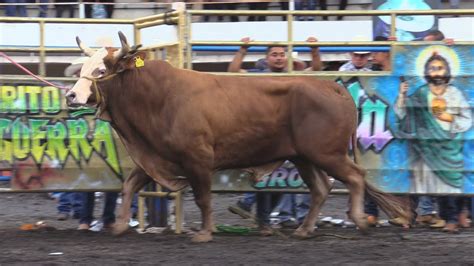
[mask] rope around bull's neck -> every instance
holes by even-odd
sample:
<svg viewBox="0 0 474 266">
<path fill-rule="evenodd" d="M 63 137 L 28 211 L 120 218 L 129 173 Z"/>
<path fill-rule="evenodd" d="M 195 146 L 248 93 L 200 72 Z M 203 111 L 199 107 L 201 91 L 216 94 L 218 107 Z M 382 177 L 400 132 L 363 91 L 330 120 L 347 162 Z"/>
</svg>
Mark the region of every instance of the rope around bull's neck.
<svg viewBox="0 0 474 266">
<path fill-rule="evenodd" d="M 117 74 L 118 73 L 114 73 L 103 77 L 97 78 L 85 76 L 80 77 L 89 80 L 93 83 L 93 86 L 96 97 L 97 106 L 98 108 L 105 102 L 104 97 L 101 92 L 97 84 L 98 81 L 105 81 L 110 79 L 116 76 Z"/>
</svg>

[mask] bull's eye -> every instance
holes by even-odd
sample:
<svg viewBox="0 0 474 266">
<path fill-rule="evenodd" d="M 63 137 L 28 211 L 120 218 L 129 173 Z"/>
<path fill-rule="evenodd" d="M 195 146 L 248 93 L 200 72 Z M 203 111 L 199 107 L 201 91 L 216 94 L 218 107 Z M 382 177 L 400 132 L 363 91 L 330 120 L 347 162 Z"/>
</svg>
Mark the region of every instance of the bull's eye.
<svg viewBox="0 0 474 266">
<path fill-rule="evenodd" d="M 97 77 L 101 77 L 105 75 L 106 74 L 106 70 L 105 68 L 101 69 L 98 68 L 94 70 L 92 74 L 93 76 Z"/>
</svg>

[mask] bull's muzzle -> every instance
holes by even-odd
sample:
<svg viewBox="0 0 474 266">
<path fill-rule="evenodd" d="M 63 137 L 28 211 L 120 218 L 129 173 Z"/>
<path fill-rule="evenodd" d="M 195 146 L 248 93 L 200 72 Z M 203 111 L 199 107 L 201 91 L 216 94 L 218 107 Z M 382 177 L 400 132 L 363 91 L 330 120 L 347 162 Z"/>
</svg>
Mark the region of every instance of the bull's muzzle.
<svg viewBox="0 0 474 266">
<path fill-rule="evenodd" d="M 73 106 L 77 105 L 77 96 L 75 92 L 70 90 L 70 91 L 67 92 L 65 96 L 66 97 L 66 101 L 68 106 Z"/>
</svg>

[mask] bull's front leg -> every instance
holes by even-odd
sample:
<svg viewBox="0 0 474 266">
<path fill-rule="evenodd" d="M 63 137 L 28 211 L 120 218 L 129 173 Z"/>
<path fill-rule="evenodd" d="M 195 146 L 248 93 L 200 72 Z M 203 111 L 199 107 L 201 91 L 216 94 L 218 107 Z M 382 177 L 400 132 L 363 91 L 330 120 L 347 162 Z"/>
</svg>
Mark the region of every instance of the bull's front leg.
<svg viewBox="0 0 474 266">
<path fill-rule="evenodd" d="M 113 228 L 113 234 L 118 235 L 123 234 L 129 227 L 129 223 L 131 216 L 130 210 L 134 194 L 138 192 L 145 184 L 152 180 L 141 168 L 137 167 L 132 170 L 130 174 L 125 181 L 123 185 L 122 194 L 122 203 L 119 211 L 119 215 Z"/>
<path fill-rule="evenodd" d="M 199 178 L 195 179 L 190 182 L 194 193 L 195 201 L 201 212 L 202 226 L 200 231 L 193 236 L 192 241 L 200 243 L 203 242 L 208 242 L 212 240 L 212 234 L 214 230 L 214 224 L 212 216 L 211 199 L 211 175 L 209 175 L 204 178 Z"/>
<path fill-rule="evenodd" d="M 201 212 L 202 223 L 201 230 L 192 237 L 192 242 L 208 242 L 212 240 L 212 234 L 215 229 L 212 217 L 211 198 L 211 190 L 213 169 L 214 161 L 215 161 L 214 154 L 213 145 L 211 145 L 207 134 L 201 134 L 201 136 L 197 132 L 193 138 L 189 139 L 189 144 L 183 141 L 179 143 L 182 147 L 183 151 L 185 151 L 184 155 L 181 159 L 183 169 L 187 177 L 192 188 L 195 199 L 195 201 Z"/>
</svg>

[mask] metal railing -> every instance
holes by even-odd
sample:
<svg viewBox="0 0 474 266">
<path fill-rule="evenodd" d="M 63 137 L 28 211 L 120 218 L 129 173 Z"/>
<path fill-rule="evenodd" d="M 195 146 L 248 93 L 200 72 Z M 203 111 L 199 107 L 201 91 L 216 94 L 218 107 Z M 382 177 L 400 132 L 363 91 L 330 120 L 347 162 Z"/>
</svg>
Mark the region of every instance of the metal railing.
<svg viewBox="0 0 474 266">
<path fill-rule="evenodd" d="M 396 16 L 401 15 L 474 15 L 474 10 L 440 10 L 418 11 L 405 10 L 389 11 L 222 11 L 185 10 L 166 13 L 133 20 L 73 19 L 45 18 L 0 18 L 0 22 L 13 23 L 38 23 L 40 28 L 40 46 L 21 48 L 15 47 L 5 47 L 1 49 L 6 52 L 38 52 L 40 59 L 39 75 L 44 76 L 46 72 L 45 59 L 48 52 L 69 53 L 80 53 L 79 48 L 53 48 L 45 47 L 45 25 L 49 23 L 113 24 L 128 24 L 133 25 L 134 39 L 134 45 L 140 44 L 142 39 L 141 33 L 142 29 L 168 23 L 176 24 L 178 34 L 176 43 L 154 45 L 143 47 L 144 50 L 150 50 L 166 48 L 173 46 L 177 47 L 174 54 L 177 67 L 183 68 L 186 61 L 186 68 L 192 69 L 192 46 L 199 45 L 228 46 L 241 45 L 245 43 L 238 41 L 201 41 L 192 39 L 191 24 L 191 16 L 200 15 L 242 15 L 265 16 L 287 16 L 287 40 L 279 42 L 258 41 L 249 43 L 246 45 L 255 46 L 283 45 L 288 47 L 289 55 L 295 47 L 302 46 L 312 47 L 335 46 L 347 46 L 351 45 L 362 46 L 390 46 L 397 45 L 397 41 L 377 42 L 307 42 L 293 41 L 293 18 L 300 15 L 313 16 L 341 15 L 346 16 L 373 16 L 386 15 L 391 17 L 391 34 L 395 35 L 396 23 Z M 147 192 L 140 192 L 139 199 L 140 212 L 139 217 L 142 227 L 144 223 L 144 197 L 151 196 L 170 196 L 176 198 L 176 213 L 177 223 L 176 232 L 181 232 L 182 212 L 182 202 L 181 193 Z M 315 75 L 315 73 L 297 73 L 293 71 L 292 57 L 288 57 L 289 73 L 279 74 L 272 73 L 264 75 Z M 22 75 L 1 76 L 1 80 L 24 81 L 33 79 Z M 418 45 L 426 45 L 426 42 L 403 42 L 403 44 Z M 341 73 L 319 73 L 316 75 L 341 76 Z M 357 73 L 361 76 L 381 75 L 376 73 Z M 457 42 L 456 44 L 462 45 L 467 44 L 472 46 L 473 42 Z M 225 75 L 253 75 L 251 74 L 227 73 Z M 54 80 L 66 79 L 64 78 L 54 78 Z"/>
<path fill-rule="evenodd" d="M 77 19 L 73 18 L 69 19 L 57 18 L 20 18 L 0 17 L 0 23 L 37 23 L 39 26 L 39 46 L 25 47 L 11 47 L 5 46 L 0 49 L 4 52 L 39 52 L 39 75 L 44 77 L 46 74 L 46 53 L 79 53 L 81 52 L 79 48 L 71 48 L 49 47 L 45 47 L 45 25 L 50 23 L 89 24 L 124 24 L 133 26 L 134 38 L 134 44 L 136 45 L 141 43 L 141 30 L 147 28 L 160 25 L 164 25 L 166 23 L 183 23 L 184 16 L 182 12 L 176 11 L 172 11 L 138 19 L 129 20 L 117 19 Z M 184 42 L 179 41 L 179 42 L 146 47 L 142 48 L 149 50 L 175 45 L 180 45 Z M 12 76 L 2 77 L 3 80 L 7 79 L 8 80 L 13 79 L 18 81 L 21 80 L 25 80 L 25 77 L 13 75 Z M 26 80 L 30 80 L 32 79 L 26 76 Z"/>
<path fill-rule="evenodd" d="M 69 23 L 92 24 L 133 24 L 134 44 L 137 45 L 141 43 L 141 30 L 150 27 L 167 24 L 176 24 L 179 28 L 178 38 L 180 41 L 174 43 L 151 45 L 140 49 L 153 52 L 156 49 L 166 49 L 170 47 L 177 46 L 177 51 L 182 51 L 184 47 L 184 13 L 179 11 L 174 11 L 133 20 L 124 20 L 112 19 L 108 20 L 98 19 L 71 19 L 49 18 L 0 18 L 0 22 L 13 23 L 39 23 L 39 33 L 40 39 L 38 47 L 3 47 L 1 51 L 8 52 L 39 52 L 39 75 L 44 77 L 46 73 L 46 59 L 47 53 L 53 52 L 60 53 L 81 53 L 80 48 L 51 48 L 45 47 L 45 24 L 52 23 Z M 175 233 L 182 233 L 183 213 L 183 207 L 182 192 L 171 192 L 173 193 L 163 192 L 159 189 L 153 192 L 147 191 L 142 191 L 138 193 L 138 212 L 139 228 L 144 229 L 145 223 L 145 197 L 169 197 L 175 199 L 176 224 Z M 4 75 L 0 77 L 0 81 L 13 81 L 17 82 L 34 80 L 32 77 L 24 75 Z M 169 61 L 175 61 L 175 66 L 183 68 L 183 57 L 181 52 L 170 55 L 178 57 L 174 59 L 168 57 Z M 53 78 L 49 77 L 48 79 L 59 81 L 67 81 L 76 80 L 73 78 Z M 19 192 L 12 189 L 0 189 L 0 192 Z M 89 191 L 98 191 L 96 189 Z"/>
<path fill-rule="evenodd" d="M 258 11 L 236 10 L 200 10 L 174 11 L 132 20 L 116 19 L 73 19 L 51 18 L 18 18 L 0 17 L 0 23 L 39 23 L 39 46 L 33 47 L 2 47 L 3 52 L 39 52 L 39 76 L 46 76 L 46 63 L 45 59 L 47 53 L 80 53 L 79 48 L 63 48 L 45 47 L 45 25 L 49 23 L 96 24 L 122 24 L 133 25 L 134 37 L 134 44 L 141 44 L 141 29 L 173 22 L 178 28 L 178 42 L 144 47 L 142 49 L 150 50 L 177 45 L 177 66 L 182 66 L 186 61 L 186 68 L 192 69 L 192 46 L 240 46 L 245 43 L 238 41 L 224 41 L 220 40 L 208 41 L 196 40 L 192 38 L 191 21 L 191 16 L 220 15 L 241 15 L 264 16 L 287 16 L 287 40 L 275 42 L 263 41 L 253 41 L 248 43 L 249 46 L 260 46 L 279 45 L 286 46 L 289 54 L 294 51 L 294 47 L 316 47 L 353 46 L 370 47 L 391 46 L 400 43 L 396 41 L 361 42 L 357 41 L 333 42 L 311 42 L 293 41 L 293 22 L 295 16 L 326 16 L 331 15 L 354 16 L 378 16 L 383 15 L 391 17 L 390 33 L 394 37 L 396 26 L 396 16 L 401 15 L 474 15 L 474 9 L 461 9 L 457 10 L 397 10 L 381 11 L 373 10 L 343 11 Z M 8 80 L 31 80 L 27 77 L 14 75 L 2 77 Z M 293 70 L 292 58 L 288 56 L 288 73 L 296 74 Z M 416 45 L 425 45 L 427 42 L 403 42 L 403 44 Z M 456 42 L 457 45 L 472 44 L 472 42 Z M 237 73 L 227 73 L 231 75 L 242 75 Z M 272 73 L 268 75 L 288 75 Z M 323 75 L 332 75 L 332 74 L 317 73 Z M 298 75 L 306 75 L 299 72 Z"/>
<path fill-rule="evenodd" d="M 186 66 L 188 69 L 192 69 L 192 63 L 191 56 L 192 46 L 197 45 L 232 46 L 238 45 L 257 46 L 262 46 L 279 45 L 287 47 L 288 54 L 291 54 L 296 46 L 318 47 L 339 46 L 366 46 L 370 47 L 381 46 L 391 46 L 400 42 L 394 41 L 380 41 L 374 42 L 370 41 L 362 42 L 357 41 L 337 42 L 309 42 L 293 41 L 293 22 L 295 16 L 367 16 L 390 16 L 391 21 L 390 28 L 390 35 L 395 36 L 397 23 L 396 18 L 400 15 L 474 15 L 474 10 L 470 9 L 459 9 L 455 10 L 390 10 L 382 11 L 378 10 L 336 11 L 247 11 L 243 10 L 235 11 L 219 11 L 197 10 L 191 10 L 187 11 L 187 26 L 188 34 Z M 207 41 L 193 40 L 191 29 L 191 16 L 204 16 L 206 15 L 228 15 L 275 16 L 286 16 L 287 26 L 287 41 L 270 42 L 266 41 L 253 41 L 246 43 L 239 41 L 221 41 L 223 40 Z M 292 57 L 288 56 L 288 73 L 295 74 L 293 70 Z M 404 45 L 426 45 L 428 42 L 417 42 L 412 41 L 408 42 L 403 42 Z M 455 42 L 459 45 L 469 45 L 473 42 Z M 284 74 L 268 73 L 267 75 L 288 75 Z M 234 73 L 234 75 L 243 75 L 238 73 Z M 367 72 L 362 75 L 370 75 Z M 304 75 L 301 72 L 297 75 Z"/>
</svg>

